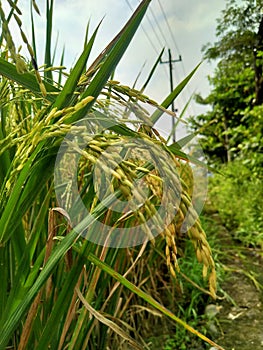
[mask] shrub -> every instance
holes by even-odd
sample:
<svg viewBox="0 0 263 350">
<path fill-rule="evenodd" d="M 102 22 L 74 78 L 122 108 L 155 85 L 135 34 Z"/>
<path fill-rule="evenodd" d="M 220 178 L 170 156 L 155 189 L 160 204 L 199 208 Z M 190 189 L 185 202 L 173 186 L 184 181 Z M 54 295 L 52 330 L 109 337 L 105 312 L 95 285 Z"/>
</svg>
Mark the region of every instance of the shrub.
<svg viewBox="0 0 263 350">
<path fill-rule="evenodd" d="M 247 165 L 238 160 L 223 166 L 219 169 L 224 175 L 217 174 L 211 177 L 210 182 L 210 193 L 209 198 L 213 208 L 218 211 L 224 225 L 233 232 L 234 237 L 240 240 L 247 245 L 259 245 L 263 246 L 263 219 L 262 215 L 263 209 L 263 187 L 262 178 L 257 174 L 253 173 L 248 165 Z"/>
</svg>

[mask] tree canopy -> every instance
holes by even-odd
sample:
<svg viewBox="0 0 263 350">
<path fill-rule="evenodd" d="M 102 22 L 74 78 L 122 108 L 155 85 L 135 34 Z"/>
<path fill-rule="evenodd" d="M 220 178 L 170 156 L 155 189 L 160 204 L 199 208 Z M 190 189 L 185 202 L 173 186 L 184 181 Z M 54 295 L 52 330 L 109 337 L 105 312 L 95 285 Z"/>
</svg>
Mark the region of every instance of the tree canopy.
<svg viewBox="0 0 263 350">
<path fill-rule="evenodd" d="M 263 1 L 249 0 L 237 1 L 229 0 L 217 23 L 216 35 L 218 40 L 214 43 L 205 45 L 203 49 L 204 57 L 209 60 L 216 60 L 217 64 L 214 75 L 208 79 L 212 87 L 211 93 L 205 98 L 199 95 L 196 96 L 197 102 L 212 107 L 209 111 L 191 119 L 191 128 L 202 133 L 201 142 L 204 150 L 212 162 L 228 162 L 238 157 L 244 159 L 251 158 L 251 163 L 258 163 L 253 165 L 259 166 L 263 145 L 262 141 L 263 121 L 263 78 L 262 74 L 263 58 Z"/>
</svg>

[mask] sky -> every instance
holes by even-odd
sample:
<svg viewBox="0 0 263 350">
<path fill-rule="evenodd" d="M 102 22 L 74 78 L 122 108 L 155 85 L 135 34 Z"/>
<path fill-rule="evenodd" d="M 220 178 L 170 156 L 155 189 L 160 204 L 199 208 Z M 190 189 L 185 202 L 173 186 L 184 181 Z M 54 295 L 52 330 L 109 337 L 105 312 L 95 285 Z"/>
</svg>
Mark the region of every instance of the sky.
<svg viewBox="0 0 263 350">
<path fill-rule="evenodd" d="M 141 26 L 136 33 L 131 44 L 121 61 L 115 73 L 115 79 L 126 85 L 133 85 L 135 79 L 143 67 L 138 81 L 137 88 L 142 86 L 162 48 L 166 47 L 162 60 L 168 60 L 168 47 L 171 51 L 173 59 L 178 59 L 180 54 L 183 60 L 173 64 L 173 78 L 175 86 L 189 74 L 202 59 L 201 47 L 209 42 L 215 42 L 216 20 L 225 6 L 225 0 L 183 0 L 152 0 Z M 99 30 L 90 59 L 90 64 L 124 25 L 132 14 L 132 10 L 137 7 L 139 0 L 98 0 L 94 1 L 76 0 L 55 0 L 54 11 L 53 38 L 53 48 L 58 34 L 57 57 L 57 64 L 60 59 L 60 54 L 65 44 L 65 65 L 70 69 L 83 49 L 83 45 L 87 23 L 90 19 L 90 33 L 94 30 L 102 18 L 104 18 Z M 204 61 L 187 87 L 174 103 L 180 114 L 191 95 L 195 93 L 201 93 L 205 97 L 209 92 L 209 87 L 207 76 L 212 75 L 215 65 Z M 161 103 L 170 91 L 169 70 L 168 64 L 159 64 L 154 77 L 144 93 L 150 97 Z M 41 12 L 41 17 L 36 14 L 34 18 L 38 45 L 38 65 L 43 59 L 43 41 L 45 37 L 45 1 L 39 0 L 37 2 Z M 29 12 L 29 1 L 21 1 L 20 6 L 23 13 L 22 19 L 24 30 L 29 38 L 31 31 Z M 192 101 L 185 116 L 200 114 L 205 109 Z M 165 132 L 169 132 L 171 121 L 168 115 L 164 115 L 158 126 Z M 19 35 L 13 23 L 13 29 L 17 36 L 17 41 Z"/>
</svg>

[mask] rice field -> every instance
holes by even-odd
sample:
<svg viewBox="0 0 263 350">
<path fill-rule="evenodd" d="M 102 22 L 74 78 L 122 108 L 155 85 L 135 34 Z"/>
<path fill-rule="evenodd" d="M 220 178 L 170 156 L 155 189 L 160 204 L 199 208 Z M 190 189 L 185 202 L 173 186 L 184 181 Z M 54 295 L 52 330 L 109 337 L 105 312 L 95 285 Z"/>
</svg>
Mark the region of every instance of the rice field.
<svg viewBox="0 0 263 350">
<path fill-rule="evenodd" d="M 170 144 L 155 130 L 155 124 L 164 113 L 175 116 L 168 108 L 188 83 L 198 66 L 184 79 L 164 101 L 156 102 L 137 89 L 123 85 L 112 78 L 115 69 L 130 43 L 146 12 L 150 1 L 142 1 L 127 23 L 92 63 L 89 58 L 100 25 L 90 37 L 86 37 L 85 47 L 74 66 L 69 70 L 63 66 L 63 52 L 58 67 L 52 60 L 53 54 L 51 50 L 53 1 L 47 1 L 46 15 L 47 21 L 45 63 L 37 62 L 33 20 L 31 41 L 24 31 L 23 17 L 17 1 L 8 0 L 9 10 L 6 14 L 0 4 L 1 32 L 0 71 L 0 180 L 0 273 L 2 280 L 0 287 L 0 349 L 151 349 L 144 332 L 150 324 L 158 324 L 159 320 L 170 320 L 218 349 L 222 348 L 169 310 L 163 295 L 176 297 L 175 291 L 181 273 L 179 260 L 184 259 L 184 246 L 186 241 L 191 241 L 204 278 L 204 286 L 200 288 L 212 298 L 216 298 L 216 272 L 211 250 L 193 203 L 193 166 L 206 167 L 203 163 L 182 150 L 192 135 L 175 144 Z M 10 19 L 16 20 L 28 56 L 21 56 L 10 26 Z M 36 2 L 31 0 L 32 18 L 39 10 Z M 148 112 L 147 105 L 154 109 L 153 113 Z M 154 72 L 154 68 L 149 74 L 149 81 Z M 159 292 L 160 285 L 165 291 Z"/>
</svg>

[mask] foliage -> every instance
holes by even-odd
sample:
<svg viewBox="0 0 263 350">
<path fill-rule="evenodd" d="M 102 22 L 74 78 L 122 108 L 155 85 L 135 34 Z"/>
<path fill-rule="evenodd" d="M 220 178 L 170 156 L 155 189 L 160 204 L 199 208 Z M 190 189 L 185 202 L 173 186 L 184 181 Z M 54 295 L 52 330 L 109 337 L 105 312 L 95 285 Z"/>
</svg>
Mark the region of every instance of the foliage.
<svg viewBox="0 0 263 350">
<path fill-rule="evenodd" d="M 262 178 L 253 176 L 251 180 L 251 169 L 247 166 L 240 162 L 236 161 L 221 168 L 221 170 L 224 175 L 217 174 L 212 177 L 210 183 L 210 194 L 209 198 L 211 206 L 218 211 L 224 225 L 233 233 L 235 238 L 241 241 L 243 245 L 262 246 L 263 238 L 262 232 L 263 228 L 262 212 L 263 206 L 263 193 Z"/>
<path fill-rule="evenodd" d="M 233 63 L 223 61 L 219 63 L 213 78 L 210 78 L 210 82 L 214 87 L 208 97 L 204 99 L 198 96 L 197 101 L 212 106 L 212 110 L 191 119 L 191 123 L 194 128 L 199 130 L 201 135 L 201 143 L 205 153 L 209 156 L 212 161 L 227 162 L 240 155 L 240 150 L 239 145 L 249 138 L 245 134 L 249 125 L 253 128 L 254 124 L 245 115 L 251 111 L 250 106 L 253 94 L 253 74 L 251 69 L 246 67 L 242 61 Z M 254 130 L 260 133 L 260 130 L 256 129 Z M 255 117 L 261 118 L 260 114 Z"/>
<path fill-rule="evenodd" d="M 219 165 L 219 169 L 224 175 L 215 175 L 211 177 L 210 195 L 213 206 L 218 208 L 222 220 L 230 230 L 235 231 L 237 236 L 246 244 L 258 244 L 263 241 L 260 232 L 262 228 L 262 223 L 260 211 L 262 206 L 261 202 L 263 146 L 262 140 L 263 126 L 263 100 L 260 92 L 263 86 L 262 73 L 262 48 L 263 32 L 262 1 L 246 0 L 241 2 L 228 1 L 226 7 L 218 21 L 217 32 L 218 41 L 212 45 L 208 44 L 204 49 L 206 58 L 212 60 L 219 60 L 213 77 L 208 78 L 213 89 L 207 98 L 197 97 L 197 101 L 205 105 L 211 106 L 211 110 L 192 119 L 191 123 L 193 130 L 199 130 L 202 136 L 200 141 L 205 153 L 209 156 L 210 162 Z M 221 166 L 222 163 L 228 163 L 228 166 Z"/>
<path fill-rule="evenodd" d="M 262 1 L 246 0 L 238 1 L 234 0 L 232 1 L 227 1 L 226 8 L 222 11 L 222 15 L 217 21 L 217 27 L 216 34 L 218 41 L 212 45 L 208 43 L 204 48 L 207 58 L 212 59 L 216 59 L 216 58 L 239 61 L 241 56 L 243 58 L 252 65 L 253 59 L 253 50 L 256 46 L 258 38 L 257 36 L 262 16 Z"/>
<path fill-rule="evenodd" d="M 177 303 L 179 309 L 178 311 L 178 315 L 194 328 L 202 329 L 202 333 L 207 334 L 204 311 L 209 298 L 209 296 L 201 291 L 196 289 L 194 285 L 183 279 L 184 273 L 187 273 L 188 278 L 197 285 L 204 288 L 204 284 L 200 277 L 200 265 L 192 261 L 191 257 L 194 253 L 192 247 L 188 244 L 186 244 L 185 251 L 185 256 L 180 265 L 182 274 L 179 278 L 179 285 L 181 288 L 181 297 Z M 164 350 L 177 349 L 183 349 L 196 348 L 200 346 L 200 342 L 184 330 L 177 327 L 173 327 L 171 332 L 165 343 L 163 348 Z M 211 239 L 210 243 L 215 243 Z"/>
<path fill-rule="evenodd" d="M 211 106 L 211 110 L 191 119 L 192 128 L 199 131 L 202 136 L 201 141 L 204 150 L 212 162 L 228 162 L 236 158 L 245 159 L 249 156 L 255 158 L 257 154 L 262 153 L 262 105 L 263 101 L 262 92 L 263 88 L 262 67 L 263 18 L 262 13 L 262 3 L 252 0 L 245 0 L 241 3 L 236 1 L 229 1 L 218 22 L 217 31 L 218 42 L 207 45 L 204 49 L 206 59 L 217 60 L 218 64 L 213 77 L 208 78 L 213 89 L 207 98 L 197 97 L 197 101 L 205 105 Z M 254 161 L 259 169 L 262 164 L 260 158 Z"/>
<path fill-rule="evenodd" d="M 141 309 L 152 320 L 149 315 L 156 314 L 168 317 L 212 345 L 216 344 L 190 326 L 166 308 L 157 290 L 155 276 L 162 262 L 166 261 L 168 271 L 174 278 L 177 267 L 177 246 L 186 239 L 192 242 L 197 259 L 203 266 L 203 275 L 208 277 L 210 290 L 208 294 L 215 297 L 215 266 L 205 234 L 191 202 L 191 189 L 180 174 L 189 158 L 177 145 L 168 146 L 153 128 L 154 124 L 166 110 L 190 79 L 195 70 L 159 105 L 137 90 L 122 85 L 111 78 L 118 63 L 122 57 L 142 20 L 150 1 L 143 0 L 126 25 L 87 69 L 86 67 L 98 30 L 85 42 L 84 49 L 70 73 L 64 73 L 62 54 L 60 67 L 53 67 L 51 48 L 53 0 L 46 2 L 46 16 L 47 22 L 44 69 L 40 70 L 36 59 L 33 14 L 32 19 L 32 46 L 23 30 L 21 12 L 15 2 L 9 1 L 10 13 L 6 16 L 0 4 L 1 26 L 2 26 L 0 68 L 0 93 L 1 97 L 0 142 L 1 180 L 0 201 L 0 272 L 3 282 L 0 288 L 0 350 L 9 347 L 23 349 L 87 349 L 106 349 L 110 344 L 119 349 L 129 346 L 138 349 L 148 346 L 140 334 L 142 322 L 137 315 Z M 83 202 L 92 215 L 81 216 L 75 226 L 70 210 L 72 189 L 70 179 L 60 186 L 62 202 L 57 203 L 53 177 L 56 159 L 61 144 L 70 131 L 80 133 L 66 141 L 78 155 L 77 185 Z M 181 198 L 177 205 L 167 197 L 177 210 L 169 225 L 165 225 L 161 216 L 155 215 L 162 202 L 162 182 L 161 175 L 148 158 L 138 159 L 131 154 L 134 139 L 141 140 L 169 156 L 169 160 L 177 169 L 176 173 L 171 172 L 168 164 L 162 162 L 162 169 L 166 171 L 176 193 L 180 188 Z M 95 244 L 78 235 L 84 232 L 91 237 L 100 237 L 105 231 L 110 240 L 113 229 L 124 228 L 135 226 L 134 235 L 143 234 L 144 242 L 140 247 L 119 248 Z M 30 58 L 28 63 L 21 56 L 9 28 L 11 17 L 16 21 Z M 123 213 L 108 208 L 116 202 L 116 198 L 125 203 L 134 194 L 138 204 Z M 110 167 L 106 161 L 97 181 L 93 182 L 96 165 L 109 147 L 117 147 L 117 151 L 109 153 Z M 150 217 L 156 218 L 155 227 L 163 228 L 159 240 L 155 241 L 147 222 Z M 148 197 L 143 201 L 145 194 L 133 185 L 142 179 L 148 187 Z M 73 152 L 66 160 L 72 162 L 59 165 L 68 174 L 74 163 Z M 180 229 L 188 212 L 191 220 L 191 226 L 186 233 Z M 146 103 L 157 108 L 152 116 L 143 108 L 142 103 Z M 118 145 L 123 145 L 124 158 L 119 162 Z M 104 201 L 96 194 L 97 189 L 105 190 L 106 196 Z M 77 123 L 84 118 L 91 128 L 87 129 Z M 86 142 L 82 149 L 77 140 L 79 135 Z M 32 10 L 39 12 L 36 2 L 32 0 Z M 105 174 L 110 174 L 110 181 L 103 182 Z M 54 78 L 54 70 L 59 78 L 57 83 Z M 100 223 L 104 223 L 103 230 L 97 228 Z M 145 244 L 149 238 L 153 244 Z"/>
<path fill-rule="evenodd" d="M 202 288 L 205 288 L 204 282 L 200 277 L 200 265 L 192 259 L 194 252 L 193 247 L 187 242 L 185 242 L 184 251 L 184 256 L 179 260 L 181 273 L 178 276 L 175 285 L 177 297 L 175 301 L 178 315 L 194 328 L 201 329 L 203 333 L 209 336 L 214 336 L 214 334 L 210 334 L 209 319 L 206 313 L 206 306 L 210 304 L 213 300 L 208 294 L 204 292 Z M 153 349 L 157 349 L 161 348 L 164 350 L 201 348 L 202 346 L 200 339 L 196 339 L 193 335 L 187 332 L 182 328 L 174 327 L 174 325 L 170 325 L 170 328 L 161 336 L 152 337 L 151 342 L 153 345 Z M 207 217 L 202 215 L 201 219 L 208 235 L 211 247 L 215 255 L 215 259 L 217 263 L 219 259 L 217 254 L 219 254 L 221 260 L 221 253 L 224 254 L 220 248 L 220 240 L 218 234 L 218 227 L 216 227 L 215 222 Z M 217 266 L 217 275 L 220 285 L 223 279 L 224 272 L 222 266 L 218 262 Z M 200 289 L 195 288 L 197 284 Z"/>
</svg>

